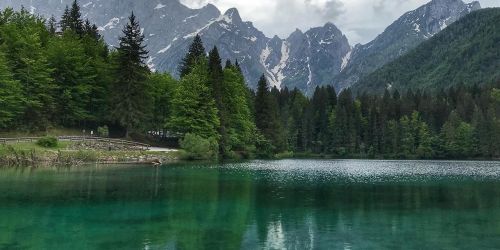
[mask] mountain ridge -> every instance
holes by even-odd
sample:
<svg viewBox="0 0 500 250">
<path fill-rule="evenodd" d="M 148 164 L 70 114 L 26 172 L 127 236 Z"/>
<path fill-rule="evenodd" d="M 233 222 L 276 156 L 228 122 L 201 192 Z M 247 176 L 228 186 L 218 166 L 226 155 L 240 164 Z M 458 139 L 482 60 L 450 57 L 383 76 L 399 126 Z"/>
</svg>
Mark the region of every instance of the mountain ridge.
<svg viewBox="0 0 500 250">
<path fill-rule="evenodd" d="M 351 54 L 350 61 L 343 71 L 335 78 L 333 84 L 337 90 L 344 89 L 351 86 L 363 77 L 406 53 L 428 39 L 441 31 L 449 25 L 472 11 L 482 8 L 477 1 L 467 4 L 459 0 L 433 0 L 416 9 L 407 12 L 390 25 L 372 41 L 363 45 L 359 44 L 355 46 Z"/>
<path fill-rule="evenodd" d="M 192 9 L 175 0 L 148 1 L 140 2 L 129 0 L 94 0 L 81 5 L 83 18 L 88 18 L 98 26 L 108 44 L 116 45 L 127 16 L 132 9 L 140 21 L 150 53 L 146 64 L 153 70 L 165 71 L 177 76 L 177 68 L 194 36 L 199 33 L 207 49 L 217 45 L 222 59 L 238 60 L 248 85 L 254 89 L 260 76 L 265 74 L 271 86 L 279 88 L 297 88 L 310 96 L 318 85 L 332 85 L 339 90 L 350 86 L 363 76 L 402 55 L 439 31 L 443 25 L 448 25 L 474 9 L 481 8 L 477 2 L 466 4 L 459 0 L 433 0 L 420 8 L 406 13 L 368 44 L 352 46 L 344 34 L 333 23 L 329 22 L 322 26 L 310 28 L 306 32 L 297 29 L 286 38 L 276 36 L 269 38 L 250 22 L 242 20 L 237 8 L 231 8 L 223 13 L 215 6 L 210 4 L 198 9 Z M 70 5 L 73 0 L 43 0 L 35 2 L 28 0 L 7 0 L 0 3 L 0 9 L 10 5 L 17 9 L 22 5 L 29 6 L 30 11 L 39 13 L 47 17 L 51 15 L 60 16 L 66 5 Z M 415 37 L 405 36 L 407 40 L 399 41 L 398 37 L 384 36 L 384 31 L 403 23 L 398 27 L 401 31 L 397 34 L 419 29 L 423 32 Z M 411 16 L 411 12 L 417 13 L 424 8 L 432 16 L 437 16 L 438 23 L 428 23 L 424 20 L 419 20 L 418 26 L 411 26 L 422 14 Z M 439 25 L 439 21 L 445 19 L 444 23 Z M 404 23 L 404 17 L 410 18 Z"/>
<path fill-rule="evenodd" d="M 452 24 L 440 33 L 419 45 L 414 50 L 391 62 L 365 77 L 353 85 L 353 89 L 358 92 L 382 93 L 387 88 L 402 91 L 409 89 L 418 89 L 435 90 L 441 88 L 448 88 L 457 84 L 476 85 L 493 84 L 500 80 L 500 73 L 498 69 L 500 65 L 500 52 L 497 47 L 500 40 L 500 30 L 495 27 L 500 19 L 500 8 L 487 8 L 472 13 Z"/>
</svg>

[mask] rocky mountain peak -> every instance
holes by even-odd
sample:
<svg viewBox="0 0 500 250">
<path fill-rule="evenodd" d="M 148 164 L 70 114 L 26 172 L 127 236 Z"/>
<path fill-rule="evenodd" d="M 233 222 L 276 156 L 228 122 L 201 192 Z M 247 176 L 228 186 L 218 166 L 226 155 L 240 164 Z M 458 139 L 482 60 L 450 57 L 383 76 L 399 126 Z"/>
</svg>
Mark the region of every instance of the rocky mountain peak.
<svg viewBox="0 0 500 250">
<path fill-rule="evenodd" d="M 227 21 L 233 23 L 242 23 L 242 20 L 240 16 L 239 11 L 235 8 L 230 8 L 224 13 L 224 17 L 227 17 Z"/>
</svg>

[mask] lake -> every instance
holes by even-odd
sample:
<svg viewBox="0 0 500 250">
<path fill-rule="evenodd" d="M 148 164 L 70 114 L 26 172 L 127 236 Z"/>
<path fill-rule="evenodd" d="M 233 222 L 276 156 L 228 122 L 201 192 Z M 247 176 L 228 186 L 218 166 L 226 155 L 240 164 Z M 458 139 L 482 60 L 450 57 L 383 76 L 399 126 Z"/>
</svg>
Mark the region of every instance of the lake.
<svg viewBox="0 0 500 250">
<path fill-rule="evenodd" d="M 500 249 L 500 162 L 446 162 L 440 161 L 284 160 L 279 161 L 255 161 L 222 165 L 176 164 L 157 168 L 148 166 L 91 166 L 67 169 L 0 169 L 0 249 L 418 249 Z"/>
</svg>

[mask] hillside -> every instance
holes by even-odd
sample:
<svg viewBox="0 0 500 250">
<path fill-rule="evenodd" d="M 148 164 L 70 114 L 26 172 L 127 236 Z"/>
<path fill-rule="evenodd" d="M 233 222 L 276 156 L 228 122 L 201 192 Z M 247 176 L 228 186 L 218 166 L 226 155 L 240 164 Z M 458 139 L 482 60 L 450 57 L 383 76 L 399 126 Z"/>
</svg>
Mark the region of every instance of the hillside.
<svg viewBox="0 0 500 250">
<path fill-rule="evenodd" d="M 363 45 L 356 45 L 352 51 L 349 62 L 342 72 L 336 76 L 333 82 L 336 89 L 341 90 L 350 87 L 363 78 L 367 76 L 383 66 L 412 50 L 422 43 L 437 34 L 450 25 L 464 16 L 476 10 L 481 9 L 479 2 L 473 2 L 468 4 L 460 0 L 433 0 L 414 10 L 408 12 L 403 15 L 372 41 Z"/>
<path fill-rule="evenodd" d="M 429 89 L 446 88 L 458 84 L 470 85 L 491 83 L 500 80 L 500 26 L 500 8 L 490 8 L 473 12 L 450 26 L 412 51 L 381 68 L 358 82 L 353 88 L 356 91 L 381 93 L 386 87 L 399 90 L 412 89 Z"/>
</svg>

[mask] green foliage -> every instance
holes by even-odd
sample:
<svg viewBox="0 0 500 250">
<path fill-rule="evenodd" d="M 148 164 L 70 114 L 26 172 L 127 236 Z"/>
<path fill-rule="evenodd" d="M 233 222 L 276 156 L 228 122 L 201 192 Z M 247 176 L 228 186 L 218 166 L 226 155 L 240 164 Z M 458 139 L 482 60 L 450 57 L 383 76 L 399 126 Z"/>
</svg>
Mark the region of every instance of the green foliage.
<svg viewBox="0 0 500 250">
<path fill-rule="evenodd" d="M 108 137 L 109 135 L 109 130 L 108 126 L 104 125 L 105 126 L 99 127 L 97 128 L 97 132 L 100 137 Z"/>
<path fill-rule="evenodd" d="M 12 125 L 15 119 L 20 115 L 23 110 L 22 109 L 23 98 L 21 86 L 19 82 L 15 80 L 7 64 L 4 54 L 0 52 L 0 107 L 2 107 L 0 110 L 0 128 L 6 128 Z"/>
<path fill-rule="evenodd" d="M 499 104 L 500 102 L 500 89 L 498 89 L 494 88 L 492 91 L 492 98 L 494 98 Z"/>
<path fill-rule="evenodd" d="M 256 129 L 251 112 L 248 98 L 246 85 L 242 73 L 232 66 L 225 69 L 223 73 L 224 78 L 223 85 L 221 90 L 226 114 L 226 125 L 225 132 L 227 136 L 226 146 L 228 151 L 247 151 L 253 151 L 255 132 L 256 134 Z"/>
<path fill-rule="evenodd" d="M 195 66 L 191 73 L 181 79 L 173 97 L 172 104 L 172 114 L 167 123 L 167 127 L 174 132 L 185 134 L 189 133 L 198 135 L 204 138 L 219 138 L 218 129 L 220 123 L 218 115 L 218 111 L 214 100 L 212 96 L 208 78 L 208 73 L 206 69 L 206 62 L 202 61 Z"/>
<path fill-rule="evenodd" d="M 463 122 L 456 112 L 452 112 L 447 122 L 444 124 L 441 135 L 445 143 L 444 147 L 449 157 L 454 158 L 465 158 L 473 155 L 474 143 L 474 138 L 473 140 L 474 133 L 473 128 L 469 123 Z"/>
<path fill-rule="evenodd" d="M 498 117 L 500 109 L 500 102 L 496 102 L 496 89 L 487 86 L 481 87 L 476 86 L 468 87 L 459 85 L 451 89 L 434 92 L 409 91 L 402 95 L 396 90 L 392 94 L 387 90 L 383 96 L 362 94 L 354 98 L 349 90 L 344 91 L 336 98 L 329 98 L 325 87 L 318 88 L 311 99 L 306 99 L 300 92 L 294 94 L 286 89 L 271 91 L 279 102 L 279 116 L 284 136 L 289 138 L 288 150 L 292 151 L 297 155 L 327 155 L 333 157 L 347 158 L 354 157 L 424 159 L 444 158 L 449 159 L 463 159 L 479 157 L 492 158 L 500 155 L 500 147 L 498 143 L 500 136 L 500 123 Z M 274 150 L 273 145 L 270 140 L 257 141 L 258 157 L 266 157 L 262 152 Z"/>
<path fill-rule="evenodd" d="M 200 37 L 196 36 L 181 66 L 181 79 L 175 90 L 170 104 L 172 108 L 166 124 L 167 128 L 174 132 L 181 134 L 186 134 L 190 133 L 199 135 L 205 138 L 213 138 L 217 139 L 221 156 L 227 158 L 234 158 L 247 157 L 255 151 L 255 139 L 256 129 L 253 119 L 251 108 L 253 104 L 250 93 L 246 86 L 244 78 L 236 63 L 234 67 L 230 61 L 226 63 L 226 69 L 222 68 L 220 56 L 216 47 L 211 50 L 207 59 L 204 55 L 204 49 Z"/>
<path fill-rule="evenodd" d="M 148 81 L 148 85 L 151 86 L 151 94 L 153 101 L 153 107 L 151 123 L 151 127 L 157 131 L 161 130 L 165 127 L 165 123 L 171 115 L 172 107 L 172 102 L 178 85 L 178 81 L 174 79 L 171 75 L 164 73 L 153 73 L 149 75 Z"/>
<path fill-rule="evenodd" d="M 202 137 L 195 134 L 187 133 L 184 137 L 180 142 L 181 148 L 185 150 L 186 154 L 185 158 L 191 160 L 212 160 L 217 159 L 218 155 L 218 149 L 219 147 L 215 138 L 211 138 L 207 139 Z"/>
<path fill-rule="evenodd" d="M 55 99 L 56 104 L 55 113 L 59 120 L 59 124 L 70 127 L 75 125 L 82 121 L 89 119 L 90 114 L 87 108 L 91 99 L 92 90 L 92 86 L 96 85 L 94 72 L 91 66 L 91 57 L 86 54 L 81 41 L 72 32 L 68 32 L 59 37 L 55 37 L 49 41 L 47 52 L 47 56 L 50 67 L 54 69 L 52 76 L 56 85 L 55 94 L 59 98 Z"/>
<path fill-rule="evenodd" d="M 189 51 L 183 59 L 179 67 L 179 73 L 181 77 L 181 78 L 189 74 L 192 70 L 194 66 L 198 64 L 200 60 L 203 60 L 206 54 L 204 46 L 200 36 L 196 35 L 191 45 L 190 46 Z"/>
<path fill-rule="evenodd" d="M 274 96 L 270 93 L 268 85 L 264 74 L 259 81 L 255 99 L 255 123 L 260 132 L 267 140 L 271 142 L 276 152 L 282 151 L 286 149 L 285 144 L 285 138 L 283 134 L 282 124 L 280 123 L 278 110 L 278 104 Z"/>
<path fill-rule="evenodd" d="M 418 147 L 416 151 L 417 156 L 422 159 L 431 159 L 435 157 L 435 153 L 433 148 L 432 145 L 433 138 L 426 123 L 424 122 L 420 124 L 420 126 L 418 132 L 419 143 Z"/>
<path fill-rule="evenodd" d="M 45 148 L 56 148 L 58 145 L 58 139 L 55 137 L 48 136 L 41 138 L 37 141 L 37 145 L 38 145 Z"/>
<path fill-rule="evenodd" d="M 24 98 L 23 107 L 24 112 L 20 118 L 26 127 L 43 129 L 47 127 L 54 110 L 54 92 L 55 86 L 51 74 L 54 69 L 50 66 L 44 49 L 47 43 L 49 34 L 42 19 L 29 14 L 25 9 L 15 13 L 6 8 L 2 14 L 4 22 L 0 27 L 0 33 L 2 38 L 0 48 L 5 54 L 8 62 L 11 66 L 12 72 L 15 80 L 19 81 L 21 85 Z"/>
<path fill-rule="evenodd" d="M 78 34 L 70 29 L 61 34 L 55 34 L 56 18 L 51 18 L 47 25 L 42 17 L 35 16 L 24 10 L 16 12 L 11 9 L 5 9 L 0 14 L 0 33 L 2 38 L 0 42 L 0 68 L 5 99 L 6 110 L 2 120 L 10 120 L 9 126 L 16 125 L 18 129 L 37 130 L 44 130 L 52 126 L 75 126 L 87 123 L 107 122 L 109 86 L 110 79 L 108 47 L 96 33 L 95 25 L 88 24 L 92 31 L 84 34 Z M 19 86 L 20 91 L 16 95 L 15 85 Z M 10 75 L 17 84 L 9 81 Z M 80 14 L 73 11 L 73 15 L 77 16 Z"/>
<path fill-rule="evenodd" d="M 127 24 L 123 30 L 123 37 L 120 37 L 120 45 L 117 49 L 117 54 L 115 59 L 114 78 L 113 89 L 117 90 L 112 95 L 111 117 L 126 129 L 126 137 L 128 137 L 130 131 L 141 127 L 142 122 L 148 119 L 147 115 L 152 105 L 152 99 L 150 93 L 150 87 L 147 82 L 149 71 L 144 61 L 147 57 L 147 52 L 144 44 L 144 36 L 141 31 L 139 24 L 134 14 L 132 13 Z"/>
<path fill-rule="evenodd" d="M 407 54 L 390 63 L 358 82 L 355 87 L 358 91 L 366 91 L 382 93 L 387 86 L 401 90 L 415 88 L 436 90 L 440 88 L 448 88 L 458 83 L 462 83 L 471 86 L 475 84 L 487 84 L 500 79 L 500 51 L 497 46 L 500 38 L 500 29 L 498 29 L 498 20 L 500 20 L 500 8 L 490 8 L 473 12 L 445 29 Z"/>
</svg>

